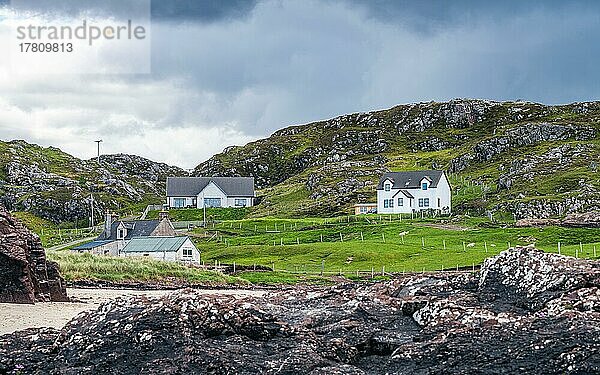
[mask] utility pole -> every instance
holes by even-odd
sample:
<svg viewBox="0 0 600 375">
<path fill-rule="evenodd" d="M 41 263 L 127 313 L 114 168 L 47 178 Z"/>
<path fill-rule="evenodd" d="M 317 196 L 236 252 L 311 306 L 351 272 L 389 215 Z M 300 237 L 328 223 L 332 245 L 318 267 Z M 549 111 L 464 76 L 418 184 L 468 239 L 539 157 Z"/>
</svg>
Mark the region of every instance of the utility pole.
<svg viewBox="0 0 600 375">
<path fill-rule="evenodd" d="M 90 197 L 91 213 L 91 220 L 90 227 L 93 228 L 94 226 L 94 207 L 93 203 L 94 203 L 93 195 L 91 194 L 90 193 Z"/>
<path fill-rule="evenodd" d="M 100 163 L 100 143 L 104 142 L 103 141 L 101 138 L 100 140 L 97 140 L 93 142 L 97 143 L 97 162 Z"/>
<path fill-rule="evenodd" d="M 203 224 L 206 229 L 206 207 L 204 199 L 204 193 L 203 191 L 202 197 L 203 213 Z"/>
</svg>

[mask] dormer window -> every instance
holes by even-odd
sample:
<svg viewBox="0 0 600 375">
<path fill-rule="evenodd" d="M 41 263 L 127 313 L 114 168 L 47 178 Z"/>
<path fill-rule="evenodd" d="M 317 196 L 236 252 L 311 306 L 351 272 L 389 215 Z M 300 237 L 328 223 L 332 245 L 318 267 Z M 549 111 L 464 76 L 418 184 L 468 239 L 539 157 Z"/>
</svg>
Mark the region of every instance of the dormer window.
<svg viewBox="0 0 600 375">
<path fill-rule="evenodd" d="M 124 239 L 126 235 L 126 233 L 125 229 L 123 229 L 119 228 L 117 231 L 117 239 Z"/>
<path fill-rule="evenodd" d="M 428 188 L 428 184 L 427 182 L 423 182 L 422 185 L 422 190 L 427 190 Z"/>
<path fill-rule="evenodd" d="M 384 190 L 389 192 L 391 189 L 391 184 L 387 183 L 384 186 Z"/>
</svg>

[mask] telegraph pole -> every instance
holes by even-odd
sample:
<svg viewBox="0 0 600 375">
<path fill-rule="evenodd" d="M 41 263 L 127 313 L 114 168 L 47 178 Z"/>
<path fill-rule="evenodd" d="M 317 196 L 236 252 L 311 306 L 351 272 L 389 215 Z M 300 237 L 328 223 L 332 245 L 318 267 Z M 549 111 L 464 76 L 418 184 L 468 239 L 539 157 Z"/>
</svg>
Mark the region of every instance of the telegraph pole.
<svg viewBox="0 0 600 375">
<path fill-rule="evenodd" d="M 100 143 L 104 142 L 103 141 L 101 138 L 100 140 L 97 140 L 93 142 L 97 143 L 97 162 L 100 163 Z"/>
<path fill-rule="evenodd" d="M 90 194 L 90 198 L 91 212 L 91 220 L 90 227 L 93 228 L 94 226 L 94 201 L 93 196 L 94 195 Z"/>
<path fill-rule="evenodd" d="M 202 195 L 203 214 L 203 225 L 205 229 L 207 227 L 206 218 L 206 207 L 204 199 L 204 191 Z"/>
</svg>

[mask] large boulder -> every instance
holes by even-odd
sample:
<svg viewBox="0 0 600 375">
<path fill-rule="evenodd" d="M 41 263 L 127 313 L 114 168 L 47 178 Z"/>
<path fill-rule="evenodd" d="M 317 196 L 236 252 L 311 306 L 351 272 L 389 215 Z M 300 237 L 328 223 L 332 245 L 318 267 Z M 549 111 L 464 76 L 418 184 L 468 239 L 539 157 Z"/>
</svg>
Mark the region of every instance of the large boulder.
<svg viewBox="0 0 600 375">
<path fill-rule="evenodd" d="M 600 228 L 600 211 L 591 211 L 593 212 L 577 213 L 573 213 L 566 216 L 562 222 L 563 225 L 569 227 L 577 227 L 596 228 Z"/>
<path fill-rule="evenodd" d="M 479 282 L 479 292 L 484 299 L 501 301 L 530 310 L 539 310 L 549 301 L 565 293 L 588 286 L 600 286 L 600 268 L 597 262 L 558 255 L 527 247 L 517 247 L 505 251 L 495 257 L 486 259 L 482 267 Z"/>
<path fill-rule="evenodd" d="M 39 237 L 26 228 L 7 211 L 4 207 L 0 205 L 0 302 L 9 303 L 33 303 L 37 301 L 69 301 L 66 292 L 65 283 L 59 273 L 59 269 L 57 264 L 46 259 L 45 252 L 41 244 Z"/>
</svg>

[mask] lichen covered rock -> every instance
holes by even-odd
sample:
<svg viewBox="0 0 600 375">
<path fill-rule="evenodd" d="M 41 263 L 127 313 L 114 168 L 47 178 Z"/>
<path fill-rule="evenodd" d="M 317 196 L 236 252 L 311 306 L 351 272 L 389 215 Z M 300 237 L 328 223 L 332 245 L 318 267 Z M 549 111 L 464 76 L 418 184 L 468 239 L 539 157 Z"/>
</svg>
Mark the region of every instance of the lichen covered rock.
<svg viewBox="0 0 600 375">
<path fill-rule="evenodd" d="M 158 298 L 128 297 L 106 303 L 97 310 L 80 314 L 61 331 L 45 329 L 28 330 L 0 337 L 0 373 L 67 374 L 117 373 L 122 374 L 384 374 L 467 374 L 474 373 L 513 374 L 584 374 L 600 372 L 600 343 L 596 335 L 600 329 L 599 288 L 594 285 L 598 268 L 595 262 L 548 254 L 527 247 L 508 250 L 484 263 L 481 273 L 415 275 L 373 284 L 342 284 L 331 287 L 300 286 L 259 297 L 208 296 L 187 289 Z"/>
<path fill-rule="evenodd" d="M 47 260 L 38 236 L 26 229 L 21 223 L 11 216 L 5 208 L 0 205 L 0 302 L 17 303 L 33 303 L 37 301 L 67 301 L 65 283 L 59 273 L 58 264 Z"/>
</svg>

